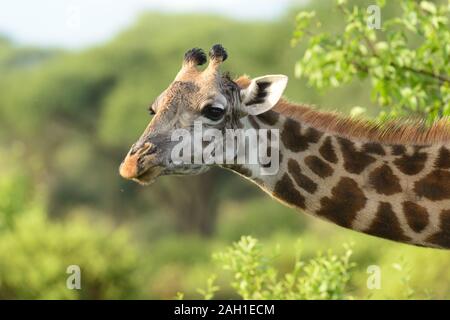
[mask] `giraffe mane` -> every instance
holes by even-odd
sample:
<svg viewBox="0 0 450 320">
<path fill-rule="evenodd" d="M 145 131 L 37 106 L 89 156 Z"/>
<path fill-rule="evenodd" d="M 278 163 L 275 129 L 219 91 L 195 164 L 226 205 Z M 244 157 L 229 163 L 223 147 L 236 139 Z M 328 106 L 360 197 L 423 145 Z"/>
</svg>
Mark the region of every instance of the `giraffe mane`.
<svg viewBox="0 0 450 320">
<path fill-rule="evenodd" d="M 327 112 L 315 110 L 312 106 L 292 103 L 282 98 L 271 110 L 282 115 L 326 132 L 334 133 L 341 136 L 354 139 L 393 144 L 407 144 L 426 145 L 436 143 L 450 142 L 450 119 L 447 117 L 435 121 L 430 125 L 423 120 L 391 120 L 383 122 L 361 118 L 351 117 L 342 115 L 335 112 Z M 250 78 L 246 76 L 241 76 L 235 82 L 242 88 L 247 87 L 250 83 Z"/>
</svg>

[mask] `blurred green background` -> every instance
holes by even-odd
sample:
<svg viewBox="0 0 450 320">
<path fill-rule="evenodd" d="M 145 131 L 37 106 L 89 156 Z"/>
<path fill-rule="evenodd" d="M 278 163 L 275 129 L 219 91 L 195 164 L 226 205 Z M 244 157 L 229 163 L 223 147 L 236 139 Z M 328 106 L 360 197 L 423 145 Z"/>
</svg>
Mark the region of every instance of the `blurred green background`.
<svg viewBox="0 0 450 320">
<path fill-rule="evenodd" d="M 256 236 L 268 250 L 279 247 L 276 265 L 280 272 L 292 268 L 295 241 L 300 238 L 303 244 L 303 255 L 306 259 L 330 248 L 339 250 L 343 243 L 354 242 L 354 260 L 357 264 L 350 282 L 349 294 L 358 298 L 406 298 L 413 289 L 417 298 L 450 298 L 450 256 L 448 252 L 399 244 L 355 233 L 291 210 L 274 201 L 250 183 L 235 175 L 218 169 L 193 178 L 165 177 L 146 188 L 119 178 L 118 167 L 124 155 L 149 121 L 145 108 L 171 81 L 179 69 L 184 52 L 193 46 L 208 49 L 212 44 L 221 43 L 228 49 L 229 58 L 222 67 L 236 77 L 244 73 L 253 76 L 275 73 L 287 74 L 291 78 L 286 93 L 288 99 L 346 113 L 356 106 L 364 106 L 368 116 L 376 116 L 380 111 L 370 100 L 370 89 L 365 81 L 355 82 L 343 88 L 319 92 L 294 77 L 294 65 L 302 53 L 304 45 L 292 48 L 290 43 L 295 25 L 295 14 L 301 9 L 315 9 L 324 28 L 331 31 L 344 24 L 331 1 L 312 1 L 303 7 L 294 6 L 276 20 L 247 22 L 210 14 L 143 13 L 134 23 L 108 42 L 77 51 L 31 47 L 17 44 L 5 35 L 0 42 L 0 299 L 30 298 L 49 299 L 172 298 L 181 290 L 187 299 L 200 297 L 196 289 L 205 285 L 206 276 L 219 267 L 211 261 L 211 254 L 229 245 L 244 235 Z M 82 272 L 82 290 L 66 289 L 66 267 L 73 264 L 79 265 Z M 382 271 L 381 290 L 368 290 L 367 285 L 367 266 L 379 265 Z M 216 295 L 221 298 L 236 298 L 229 285 L 229 275 L 219 272 L 218 281 L 223 288 Z"/>
</svg>

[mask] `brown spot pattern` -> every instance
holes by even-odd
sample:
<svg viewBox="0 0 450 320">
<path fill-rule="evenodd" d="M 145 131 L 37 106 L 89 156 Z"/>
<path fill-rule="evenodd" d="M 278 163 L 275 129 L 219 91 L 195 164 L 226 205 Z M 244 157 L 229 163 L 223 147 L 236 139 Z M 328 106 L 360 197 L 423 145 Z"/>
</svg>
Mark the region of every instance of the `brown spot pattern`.
<svg viewBox="0 0 450 320">
<path fill-rule="evenodd" d="M 309 142 L 312 143 L 317 143 L 321 137 L 322 137 L 323 133 L 312 127 L 308 127 L 305 135 Z"/>
<path fill-rule="evenodd" d="M 354 143 L 344 138 L 339 137 L 338 140 L 339 144 L 340 144 L 344 160 L 344 167 L 348 172 L 356 174 L 360 174 L 365 168 L 376 160 L 375 158 L 371 156 L 364 152 L 357 151 L 355 148 Z"/>
<path fill-rule="evenodd" d="M 392 195 L 401 192 L 402 190 L 399 180 L 393 173 L 392 169 L 386 164 L 385 164 L 380 167 L 375 169 L 370 173 L 369 177 L 369 181 L 371 185 L 377 193 L 387 195 Z"/>
<path fill-rule="evenodd" d="M 333 163 L 337 163 L 338 159 L 333 147 L 331 138 L 332 137 L 328 136 L 323 143 L 319 149 L 319 152 L 322 157 L 327 161 Z"/>
<path fill-rule="evenodd" d="M 449 169 L 450 167 L 450 152 L 447 148 L 443 147 L 441 147 L 439 151 L 439 154 L 437 159 L 436 160 L 436 164 L 435 162 L 436 167 L 444 169 Z"/>
<path fill-rule="evenodd" d="M 277 122 L 279 118 L 279 114 L 271 110 L 268 111 L 261 114 L 257 115 L 257 118 L 262 122 L 268 125 L 273 125 Z"/>
<path fill-rule="evenodd" d="M 281 179 L 276 183 L 273 194 L 276 197 L 290 204 L 298 207 L 304 209 L 305 207 L 305 199 L 303 195 L 296 189 L 292 181 L 286 172 Z"/>
<path fill-rule="evenodd" d="M 393 145 L 391 146 L 392 150 L 392 155 L 397 155 L 395 156 L 402 155 L 405 153 L 406 153 L 406 147 L 402 145 Z"/>
<path fill-rule="evenodd" d="M 434 244 L 444 248 L 450 248 L 450 210 L 445 210 L 441 212 L 440 217 L 440 231 L 437 232 L 426 239 L 426 241 Z"/>
<path fill-rule="evenodd" d="M 410 175 L 414 175 L 418 173 L 424 169 L 425 163 L 427 159 L 427 153 L 421 152 L 417 148 L 411 156 L 405 154 L 404 153 L 402 157 L 395 160 L 394 163 L 400 171 L 401 171 L 405 174 Z"/>
<path fill-rule="evenodd" d="M 409 226 L 416 232 L 420 232 L 429 224 L 429 219 L 427 209 L 413 202 L 409 201 L 405 201 L 402 205 L 403 207 L 403 211 Z"/>
<path fill-rule="evenodd" d="M 287 119 L 284 126 L 281 136 L 282 141 L 286 148 L 294 152 L 298 152 L 303 151 L 307 149 L 310 143 L 317 143 L 320 138 L 322 134 L 318 131 L 312 128 L 308 128 L 305 134 L 301 134 L 300 130 L 301 128 L 300 123 L 297 122 L 291 119 Z"/>
<path fill-rule="evenodd" d="M 328 177 L 332 175 L 334 170 L 331 166 L 316 156 L 307 156 L 304 160 L 305 163 L 311 170 L 312 171 L 319 176 L 319 177 L 324 178 Z"/>
<path fill-rule="evenodd" d="M 427 198 L 431 200 L 441 200 L 450 199 L 450 172 L 446 170 L 436 169 L 420 180 L 416 182 L 414 186 L 414 190 L 418 196 Z"/>
<path fill-rule="evenodd" d="M 291 175 L 299 187 L 305 190 L 311 194 L 315 193 L 317 189 L 317 185 L 315 182 L 305 175 L 301 173 L 301 169 L 297 161 L 293 160 L 294 159 L 289 159 L 288 164 L 288 170 Z"/>
<path fill-rule="evenodd" d="M 332 190 L 332 198 L 325 197 L 320 200 L 321 208 L 315 213 L 343 227 L 350 227 L 358 212 L 363 209 L 367 201 L 366 197 L 355 181 L 347 177 L 343 177 Z"/>
<path fill-rule="evenodd" d="M 365 143 L 362 148 L 363 152 L 380 155 L 384 155 L 386 154 L 383 147 L 378 143 L 372 142 L 370 143 Z"/>
<path fill-rule="evenodd" d="M 393 211 L 390 203 L 384 202 L 380 202 L 378 208 L 376 215 L 369 228 L 365 232 L 372 235 L 396 241 L 401 241 L 405 242 L 411 240 L 411 239 L 404 234 L 399 222 L 394 211 Z"/>
</svg>

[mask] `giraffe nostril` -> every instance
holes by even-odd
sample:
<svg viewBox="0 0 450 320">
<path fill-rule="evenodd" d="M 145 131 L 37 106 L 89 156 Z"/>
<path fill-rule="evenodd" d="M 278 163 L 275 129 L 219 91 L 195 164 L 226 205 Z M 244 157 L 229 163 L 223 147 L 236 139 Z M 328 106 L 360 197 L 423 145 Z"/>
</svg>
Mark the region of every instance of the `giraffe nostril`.
<svg viewBox="0 0 450 320">
<path fill-rule="evenodd" d="M 156 152 L 156 146 L 153 144 L 149 142 L 147 142 L 140 146 L 139 151 L 138 151 L 140 156 L 145 156 L 150 155 Z"/>
<path fill-rule="evenodd" d="M 151 144 L 148 148 L 143 154 L 144 156 L 149 155 L 156 153 L 157 149 L 155 145 Z"/>
<path fill-rule="evenodd" d="M 157 152 L 157 148 L 155 145 L 148 142 L 147 142 L 143 144 L 139 144 L 137 143 L 133 144 L 130 150 L 130 156 L 137 154 L 140 156 L 145 156 L 150 155 Z"/>
</svg>

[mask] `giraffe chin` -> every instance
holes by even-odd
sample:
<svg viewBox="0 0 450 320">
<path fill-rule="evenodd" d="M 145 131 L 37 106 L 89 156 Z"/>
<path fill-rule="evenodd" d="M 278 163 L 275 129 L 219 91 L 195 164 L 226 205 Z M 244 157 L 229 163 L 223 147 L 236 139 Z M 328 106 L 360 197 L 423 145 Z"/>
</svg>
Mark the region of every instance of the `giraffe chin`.
<svg viewBox="0 0 450 320">
<path fill-rule="evenodd" d="M 164 169 L 158 166 L 156 167 L 152 167 L 147 170 L 135 178 L 131 179 L 139 184 L 145 186 L 151 185 L 154 181 L 155 183 L 156 178 L 160 176 L 160 175 L 163 170 Z"/>
</svg>

